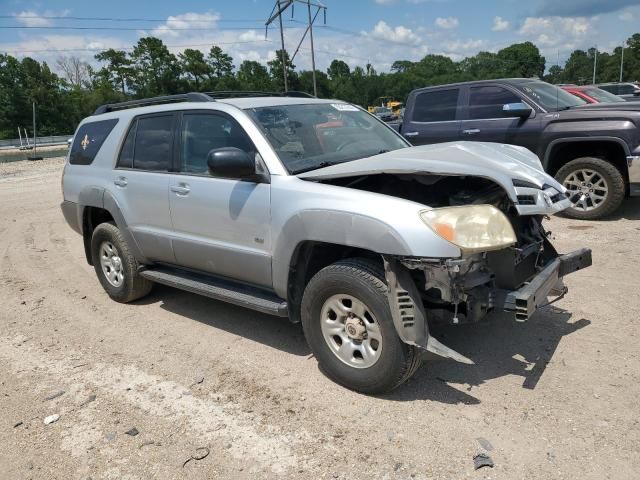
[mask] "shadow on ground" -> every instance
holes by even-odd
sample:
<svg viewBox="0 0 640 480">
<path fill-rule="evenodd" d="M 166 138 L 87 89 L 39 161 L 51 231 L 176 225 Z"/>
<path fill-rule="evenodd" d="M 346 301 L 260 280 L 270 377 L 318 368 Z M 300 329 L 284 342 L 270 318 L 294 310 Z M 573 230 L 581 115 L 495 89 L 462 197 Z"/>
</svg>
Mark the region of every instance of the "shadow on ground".
<svg viewBox="0 0 640 480">
<path fill-rule="evenodd" d="M 634 197 L 632 198 L 625 199 L 619 209 L 610 216 L 603 220 L 609 221 L 614 220 L 624 219 L 633 220 L 640 220 L 640 197 Z"/>
<path fill-rule="evenodd" d="M 445 403 L 479 404 L 480 400 L 473 395 L 473 389 L 488 380 L 508 375 L 522 376 L 522 388 L 534 389 L 552 358 L 562 338 L 590 324 L 588 319 L 571 320 L 571 314 L 561 309 L 550 306 L 542 309 L 529 322 L 517 323 L 505 315 L 496 315 L 488 321 L 477 324 L 453 326 L 443 326 L 432 329 L 432 333 L 443 343 L 473 360 L 476 365 L 465 365 L 427 353 L 425 357 L 425 364 L 408 383 L 382 398 L 398 401 L 429 400 Z M 270 316 L 157 284 L 152 294 L 137 303 L 141 305 L 160 302 L 163 309 L 293 355 L 306 356 L 311 354 L 299 324 L 292 324 L 287 319 Z M 465 385 L 461 391 L 459 385 Z"/>
<path fill-rule="evenodd" d="M 440 358 L 428 353 L 425 364 L 405 387 L 389 394 L 386 398 L 399 401 L 408 401 L 418 399 L 428 399 L 445 403 L 458 403 L 477 404 L 481 401 L 473 395 L 473 389 L 488 380 L 508 375 L 516 375 L 522 377 L 522 387 L 526 389 L 534 389 L 545 371 L 547 364 L 551 362 L 558 346 L 563 337 L 589 325 L 590 321 L 584 318 L 571 322 L 571 314 L 564 310 L 552 307 L 546 307 L 537 312 L 532 319 L 524 323 L 517 323 L 505 315 L 495 315 L 491 320 L 478 324 L 440 327 L 432 331 L 435 337 L 448 346 L 472 359 L 476 365 L 466 365 Z M 453 387 L 449 383 L 464 385 L 464 391 Z"/>
</svg>

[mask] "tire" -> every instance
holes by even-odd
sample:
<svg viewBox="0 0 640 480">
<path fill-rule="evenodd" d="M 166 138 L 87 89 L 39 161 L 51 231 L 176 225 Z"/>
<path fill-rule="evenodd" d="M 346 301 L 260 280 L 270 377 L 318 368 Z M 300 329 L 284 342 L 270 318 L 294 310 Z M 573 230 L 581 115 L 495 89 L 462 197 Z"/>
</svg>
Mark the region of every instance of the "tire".
<svg viewBox="0 0 640 480">
<path fill-rule="evenodd" d="M 152 289 L 153 283 L 138 274 L 138 263 L 130 252 L 126 242 L 120 231 L 113 222 L 98 224 L 93 233 L 91 243 L 91 251 L 94 268 L 102 287 L 113 300 L 123 303 L 127 303 L 146 296 Z M 110 279 L 105 270 L 118 274 Z M 103 260 L 109 265 L 103 268 Z M 110 252 L 114 253 L 112 256 L 104 255 Z M 116 263 L 114 256 L 118 259 Z"/>
<path fill-rule="evenodd" d="M 626 187 L 624 178 L 620 171 L 612 164 L 605 160 L 599 158 L 583 157 L 571 161 L 564 165 L 557 173 L 555 178 L 571 192 L 575 192 L 569 198 L 575 203 L 582 200 L 581 204 L 569 208 L 562 213 L 571 218 L 587 220 L 597 219 L 609 216 L 620 206 L 625 197 Z M 592 178 L 588 177 L 589 172 L 593 173 Z M 606 188 L 601 190 L 596 187 Z M 581 199 L 583 193 L 585 198 Z M 581 188 L 585 190 L 581 192 Z"/>
<path fill-rule="evenodd" d="M 305 337 L 323 372 L 332 380 L 350 389 L 367 394 L 378 394 L 391 391 L 409 379 L 420 366 L 422 357 L 417 348 L 403 343 L 395 330 L 387 297 L 387 289 L 381 267 L 365 259 L 349 259 L 337 262 L 319 271 L 310 281 L 304 291 L 301 308 L 301 319 Z M 366 337 L 358 347 L 358 339 L 350 339 L 346 326 L 348 321 L 366 324 Z M 363 305 L 367 313 L 351 319 L 335 313 L 344 309 L 362 313 L 357 302 Z M 347 352 L 355 345 L 352 355 L 345 355 L 341 358 L 334 351 L 344 343 Z M 380 337 L 375 354 L 364 357 L 362 352 L 370 351 L 378 337 Z M 328 334 L 329 327 L 323 327 L 323 323 L 335 330 Z M 359 347 L 361 362 L 356 352 Z M 340 323 L 342 327 L 341 333 L 332 334 L 340 330 Z M 340 308 L 330 307 L 340 304 Z M 349 328 L 353 331 L 353 323 Z M 374 364 L 369 363 L 375 358 Z"/>
</svg>

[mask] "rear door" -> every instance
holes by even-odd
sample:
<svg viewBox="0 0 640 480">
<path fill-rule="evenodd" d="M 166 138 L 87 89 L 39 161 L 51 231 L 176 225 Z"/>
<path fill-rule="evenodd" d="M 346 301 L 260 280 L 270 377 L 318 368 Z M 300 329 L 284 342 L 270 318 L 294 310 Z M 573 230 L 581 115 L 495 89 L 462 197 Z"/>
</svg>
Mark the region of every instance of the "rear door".
<svg viewBox="0 0 640 480">
<path fill-rule="evenodd" d="M 181 116 L 178 144 L 178 172 L 170 175 L 169 198 L 173 229 L 173 246 L 177 264 L 183 266 L 271 288 L 270 184 L 235 179 L 214 177 L 208 172 L 207 155 L 210 150 L 225 147 L 236 147 L 256 157 L 256 149 L 244 129 L 227 113 L 207 111 L 185 111 Z"/>
<path fill-rule="evenodd" d="M 136 117 L 133 121 L 121 150 L 116 167 L 112 174 L 114 187 L 112 190 L 129 228 L 144 256 L 150 260 L 173 263 L 174 259 L 170 237 L 172 229 L 168 198 L 169 171 L 173 154 L 173 140 L 176 115 L 170 112 Z"/>
<path fill-rule="evenodd" d="M 441 89 L 420 91 L 413 92 L 408 101 L 408 108 L 400 131 L 406 139 L 414 145 L 421 145 L 459 140 L 460 134 L 460 123 L 458 116 L 460 93 L 460 87 L 445 87 Z"/>
<path fill-rule="evenodd" d="M 526 103 L 518 93 L 503 85 L 491 84 L 469 85 L 464 93 L 465 105 L 462 112 L 461 129 L 461 140 L 469 140 L 511 144 L 525 146 L 535 153 L 540 132 L 539 127 L 539 117 L 534 110 L 533 114 L 529 118 L 513 117 L 506 116 L 503 111 L 503 105 L 511 103 Z"/>
</svg>

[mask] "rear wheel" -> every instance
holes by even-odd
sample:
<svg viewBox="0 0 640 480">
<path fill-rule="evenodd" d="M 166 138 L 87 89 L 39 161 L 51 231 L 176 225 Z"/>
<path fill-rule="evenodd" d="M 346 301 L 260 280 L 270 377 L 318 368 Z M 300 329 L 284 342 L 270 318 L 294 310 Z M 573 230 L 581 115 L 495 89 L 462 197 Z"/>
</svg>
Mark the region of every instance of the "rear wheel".
<svg viewBox="0 0 640 480">
<path fill-rule="evenodd" d="M 95 229 L 92 236 L 91 249 L 93 264 L 100 283 L 111 298 L 119 302 L 126 303 L 141 298 L 149 293 L 153 284 L 148 280 L 140 276 L 138 272 L 138 263 L 130 252 L 122 234 L 115 224 L 109 222 L 98 225 Z"/>
<path fill-rule="evenodd" d="M 598 158 L 585 157 L 570 161 L 557 172 L 556 179 L 567 188 L 570 200 L 575 204 L 563 213 L 572 218 L 589 220 L 605 217 L 613 213 L 621 204 L 625 195 L 625 181 L 619 170 L 612 164 L 605 160 Z"/>
<path fill-rule="evenodd" d="M 331 379 L 348 388 L 368 394 L 384 393 L 395 388 L 411 377 L 420 365 L 420 356 L 415 347 L 403 343 L 398 336 L 393 324 L 386 294 L 387 290 L 381 270 L 377 265 L 364 259 L 350 259 L 335 263 L 323 269 L 312 278 L 304 291 L 301 313 L 305 336 L 324 373 Z"/>
</svg>

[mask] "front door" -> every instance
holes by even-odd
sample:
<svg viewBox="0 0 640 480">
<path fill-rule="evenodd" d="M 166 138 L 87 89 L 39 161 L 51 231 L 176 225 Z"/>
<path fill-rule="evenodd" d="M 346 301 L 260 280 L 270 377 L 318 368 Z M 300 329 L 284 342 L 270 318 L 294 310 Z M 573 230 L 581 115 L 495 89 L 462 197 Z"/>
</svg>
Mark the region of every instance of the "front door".
<svg viewBox="0 0 640 480">
<path fill-rule="evenodd" d="M 179 130 L 179 171 L 170 175 L 169 188 L 169 200 L 173 229 L 173 247 L 177 265 L 183 266 L 271 288 L 270 184 L 217 177 L 210 175 L 207 164 L 207 155 L 210 150 L 225 147 L 237 147 L 256 157 L 256 149 L 240 125 L 228 115 L 220 112 L 213 113 L 209 112 L 184 112 Z"/>
</svg>

